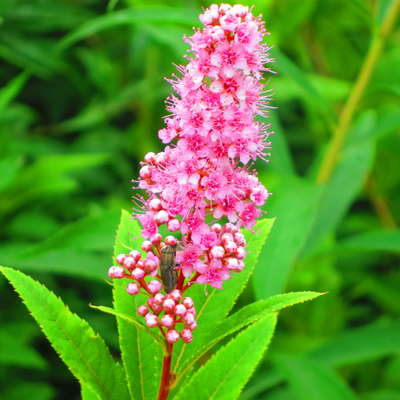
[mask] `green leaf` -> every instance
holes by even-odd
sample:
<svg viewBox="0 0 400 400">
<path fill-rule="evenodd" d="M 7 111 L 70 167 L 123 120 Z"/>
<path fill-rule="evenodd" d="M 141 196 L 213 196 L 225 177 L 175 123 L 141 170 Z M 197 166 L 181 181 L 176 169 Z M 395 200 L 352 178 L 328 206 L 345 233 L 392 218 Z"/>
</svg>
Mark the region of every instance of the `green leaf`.
<svg viewBox="0 0 400 400">
<path fill-rule="evenodd" d="M 117 312 L 112 308 L 104 306 L 100 306 L 90 305 L 90 307 L 96 309 L 100 311 L 114 316 L 128 322 L 129 323 L 133 325 L 138 329 L 140 329 L 146 332 L 150 335 L 164 348 L 164 341 L 161 336 L 156 333 L 157 331 L 150 329 L 145 325 L 141 322 L 137 320 L 133 317 L 132 316 Z"/>
<path fill-rule="evenodd" d="M 81 386 L 81 394 L 82 400 L 98 400 L 99 398 L 97 394 L 90 389 L 87 385 L 83 384 Z"/>
<path fill-rule="evenodd" d="M 214 346 L 227 336 L 232 334 L 245 327 L 261 319 L 267 315 L 279 311 L 284 308 L 311 300 L 322 295 L 322 293 L 312 292 L 294 292 L 270 297 L 270 298 L 252 303 L 242 308 L 238 311 L 210 329 L 200 329 L 196 331 L 196 342 L 202 343 L 202 347 L 198 346 L 190 352 L 190 357 L 184 365 L 183 364 L 177 373 L 182 375 L 198 360 Z"/>
<path fill-rule="evenodd" d="M 346 213 L 363 186 L 367 174 L 372 166 L 375 150 L 374 140 L 370 140 L 348 146 L 343 149 L 342 153 L 331 178 L 329 182 L 323 186 L 323 191 L 317 207 L 317 215 L 306 243 L 303 252 L 307 254 L 311 253 L 329 233 L 333 232 Z M 359 119 L 349 135 L 357 135 L 359 131 L 374 129 L 374 125 L 375 119 L 369 114 L 365 114 Z"/>
<path fill-rule="evenodd" d="M 0 365 L 15 366 L 25 368 L 30 368 L 45 369 L 47 364 L 40 354 L 28 344 L 26 338 L 13 332 L 8 332 L 7 330 L 8 324 L 1 328 L 3 329 L 0 332 L 0 346 L 1 350 L 0 355 Z"/>
<path fill-rule="evenodd" d="M 126 374 L 131 397 L 137 399 L 153 399 L 157 396 L 163 353 L 160 346 L 149 333 L 135 327 L 132 323 L 121 317 L 117 317 L 117 321 L 122 358 Z M 114 251 L 114 256 L 122 253 L 126 253 L 133 249 L 140 249 L 141 237 L 140 228 L 138 223 L 127 211 L 123 210 L 120 223 L 117 230 Z M 131 296 L 126 291 L 126 287 L 128 283 L 126 279 L 114 280 L 114 286 L 113 295 L 115 312 L 121 315 L 134 315 L 138 306 L 145 303 L 147 299 L 144 295 Z"/>
<path fill-rule="evenodd" d="M 172 8 L 164 7 L 149 7 L 141 9 L 137 8 L 133 10 L 127 9 L 113 12 L 90 20 L 74 31 L 65 36 L 59 44 L 59 50 L 63 50 L 86 37 L 95 34 L 104 30 L 123 25 L 135 25 L 143 23 L 152 24 L 182 24 L 190 27 L 198 25 L 198 22 L 196 14 L 187 9 Z"/>
<path fill-rule="evenodd" d="M 266 349 L 272 337 L 276 323 L 276 315 L 268 315 L 247 328 L 223 347 L 203 366 L 197 370 L 189 381 L 178 393 L 174 398 L 175 400 L 186 399 L 197 400 L 212 399 L 225 400 L 238 398 L 241 390 L 251 375 Z"/>
<path fill-rule="evenodd" d="M 24 72 L 19 75 L 7 83 L 5 87 L 0 90 L 0 114 L 7 106 L 19 93 L 22 89 L 30 75 L 26 72 Z"/>
<path fill-rule="evenodd" d="M 354 364 L 388 356 L 389 354 L 400 354 L 400 319 L 393 321 L 385 321 L 347 330 L 343 332 L 318 348 L 310 352 L 309 356 L 321 363 L 331 366 L 340 366 Z"/>
<path fill-rule="evenodd" d="M 379 230 L 375 231 L 371 231 L 349 237 L 339 242 L 334 251 L 342 251 L 346 250 L 366 252 L 373 251 L 384 251 L 396 253 L 400 253 L 400 230 Z"/>
<path fill-rule="evenodd" d="M 275 193 L 268 202 L 268 210 L 270 215 L 277 217 L 269 239 L 262 250 L 260 261 L 256 269 L 252 280 L 257 298 L 261 299 L 279 293 L 283 291 L 294 263 L 298 256 L 303 246 L 316 214 L 316 208 L 321 191 L 315 184 L 299 178 L 292 177 L 280 179 L 279 185 L 273 189 Z"/>
<path fill-rule="evenodd" d="M 349 387 L 334 372 L 314 361 L 298 357 L 282 357 L 277 358 L 279 367 L 288 379 L 291 390 L 291 399 L 296 400 L 350 400 L 355 400 L 356 397 Z"/>
<path fill-rule="evenodd" d="M 7 389 L 1 392 L 1 398 L 8 400 L 19 400 L 28 398 L 31 400 L 51 400 L 56 398 L 55 392 L 52 386 L 48 384 L 44 383 L 36 383 L 22 382 L 17 385 L 12 385 Z"/>
<path fill-rule="evenodd" d="M 184 343 L 177 355 L 175 368 L 190 355 L 185 355 L 186 349 L 191 353 L 195 353 L 198 349 L 204 345 L 200 335 L 196 335 L 201 330 L 205 332 L 215 327 L 215 322 L 224 318 L 229 312 L 248 281 L 258 261 L 261 250 L 268 236 L 274 221 L 273 219 L 263 219 L 258 222 L 254 228 L 255 233 L 245 232 L 247 243 L 247 255 L 245 261 L 245 268 L 238 274 L 233 274 L 231 279 L 223 283 L 223 289 L 210 288 L 204 285 L 194 285 L 188 289 L 187 295 L 193 298 L 197 312 L 196 317 L 199 328 L 196 332 L 193 342 L 188 345 Z M 180 346 L 178 343 L 176 347 L 178 350 Z"/>
<path fill-rule="evenodd" d="M 108 349 L 99 335 L 95 333 L 87 323 L 74 314 L 50 291 L 42 285 L 26 275 L 10 268 L 0 267 L 0 270 L 21 297 L 27 307 L 58 354 L 76 378 L 82 383 L 86 384 L 103 399 L 126 399 L 128 395 L 121 366 L 113 360 Z"/>
</svg>

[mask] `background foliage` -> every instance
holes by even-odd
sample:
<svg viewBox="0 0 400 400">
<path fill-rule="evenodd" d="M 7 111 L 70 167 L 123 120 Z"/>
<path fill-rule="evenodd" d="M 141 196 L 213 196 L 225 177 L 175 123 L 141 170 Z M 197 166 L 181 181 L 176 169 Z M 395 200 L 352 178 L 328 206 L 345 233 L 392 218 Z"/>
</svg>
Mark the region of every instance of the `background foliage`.
<svg viewBox="0 0 400 400">
<path fill-rule="evenodd" d="M 400 216 L 400 112 L 400 55 L 398 22 L 387 37 L 374 66 L 373 74 L 359 101 L 330 177 L 321 180 L 321 159 L 337 129 L 338 121 L 356 80 L 365 66 L 365 57 L 396 0 L 267 0 L 251 2 L 267 21 L 277 73 L 269 84 L 277 107 L 269 116 L 274 130 L 271 164 L 257 164 L 263 182 L 274 193 L 267 205 L 268 215 L 278 217 L 251 284 L 239 300 L 240 305 L 288 290 L 313 290 L 330 292 L 316 301 L 282 313 L 271 349 L 242 394 L 241 399 L 339 399 L 392 400 L 400 398 L 400 275 L 399 271 L 400 233 L 397 227 Z M 116 345 L 116 327 L 112 318 L 89 308 L 88 303 L 111 304 L 111 288 L 104 282 L 121 208 L 130 208 L 130 180 L 136 176 L 138 163 L 146 152 L 161 150 L 156 134 L 165 115 L 164 100 L 171 88 L 162 78 L 175 72 L 173 63 L 182 63 L 186 46 L 181 39 L 197 22 L 197 14 L 206 1 L 192 1 L 1 0 L 0 5 L 0 237 L 0 263 L 27 272 L 61 295 L 70 308 L 90 321 L 112 347 Z M 79 398 L 79 386 L 53 352 L 11 288 L 1 278 L 0 398 L 10 400 L 29 395 L 32 400 Z"/>
</svg>

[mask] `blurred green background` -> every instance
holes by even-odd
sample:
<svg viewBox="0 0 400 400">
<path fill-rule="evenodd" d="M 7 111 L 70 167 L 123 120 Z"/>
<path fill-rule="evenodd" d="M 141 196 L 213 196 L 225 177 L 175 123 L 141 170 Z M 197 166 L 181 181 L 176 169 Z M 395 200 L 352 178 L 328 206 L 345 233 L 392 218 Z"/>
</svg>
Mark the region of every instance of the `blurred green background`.
<svg viewBox="0 0 400 400">
<path fill-rule="evenodd" d="M 264 13 L 273 51 L 275 76 L 266 76 L 276 110 L 272 110 L 269 119 L 274 131 L 271 162 L 257 164 L 261 179 L 273 194 L 265 210 L 278 217 L 255 274 L 240 304 L 288 290 L 314 290 L 330 292 L 316 301 L 282 312 L 273 345 L 242 394 L 242 399 L 294 400 L 329 399 L 400 400 L 400 275 L 399 270 L 400 232 L 397 227 L 400 216 L 400 33 L 398 20 L 391 31 L 385 30 L 396 0 L 262 0 L 241 3 L 255 6 L 255 13 Z M 147 151 L 161 151 L 157 133 L 165 114 L 164 101 L 171 88 L 162 78 L 172 75 L 186 50 L 182 35 L 191 33 L 201 7 L 209 5 L 208 1 L 90 0 L 0 0 L 0 263 L 27 272 L 59 294 L 72 310 L 84 317 L 116 348 L 117 332 L 112 318 L 89 309 L 88 303 L 111 304 L 111 291 L 104 279 L 111 259 L 113 239 L 121 208 L 130 209 L 131 182 L 137 175 L 138 163 Z M 0 399 L 79 399 L 79 386 L 40 333 L 37 326 L 10 287 L 1 278 Z M 365 88 L 358 89 L 359 99 L 329 176 L 321 179 L 321 159 L 337 130 L 338 123 L 360 72 L 369 68 L 373 72 Z M 371 45 L 373 50 L 371 65 L 364 61 Z"/>
</svg>

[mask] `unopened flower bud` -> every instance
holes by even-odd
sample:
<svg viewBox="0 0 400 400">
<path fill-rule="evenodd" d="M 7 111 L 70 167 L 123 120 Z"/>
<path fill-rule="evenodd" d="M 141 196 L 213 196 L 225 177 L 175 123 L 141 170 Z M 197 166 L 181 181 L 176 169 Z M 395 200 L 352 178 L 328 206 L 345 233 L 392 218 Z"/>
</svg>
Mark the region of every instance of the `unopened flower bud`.
<svg viewBox="0 0 400 400">
<path fill-rule="evenodd" d="M 151 176 L 151 170 L 149 166 L 145 165 L 140 169 L 139 174 L 140 177 L 145 180 L 150 178 Z"/>
<path fill-rule="evenodd" d="M 169 293 L 170 298 L 174 299 L 173 300 L 177 302 L 180 301 L 181 297 L 181 292 L 177 289 L 175 289 Z"/>
<path fill-rule="evenodd" d="M 151 238 L 151 243 L 154 244 L 159 244 L 161 242 L 162 238 L 161 234 L 158 233 L 154 234 Z"/>
<path fill-rule="evenodd" d="M 156 327 L 158 324 L 158 320 L 157 316 L 151 313 L 147 313 L 145 316 L 146 325 L 151 328 Z"/>
<path fill-rule="evenodd" d="M 124 266 L 128 268 L 131 268 L 135 265 L 135 261 L 133 257 L 129 256 L 125 258 L 124 262 Z"/>
<path fill-rule="evenodd" d="M 117 266 L 113 266 L 109 268 L 108 272 L 108 276 L 111 278 L 117 278 L 117 279 L 125 277 L 124 276 L 124 269 L 121 267 Z"/>
<path fill-rule="evenodd" d="M 159 211 L 161 208 L 161 200 L 157 198 L 153 198 L 149 203 L 149 209 L 153 211 Z"/>
<path fill-rule="evenodd" d="M 167 341 L 170 343 L 175 343 L 179 338 L 180 337 L 178 332 L 175 330 L 169 330 L 166 335 Z"/>
<path fill-rule="evenodd" d="M 173 236 L 170 235 L 165 238 L 165 244 L 169 246 L 173 246 L 177 245 L 177 239 Z"/>
<path fill-rule="evenodd" d="M 150 164 L 154 162 L 155 158 L 155 154 L 154 152 L 150 152 L 148 153 L 144 156 L 144 160 L 148 163 L 150 163 Z"/>
<path fill-rule="evenodd" d="M 135 283 L 129 283 L 127 287 L 127 292 L 132 295 L 134 295 L 138 293 L 140 289 L 140 287 Z"/>
<path fill-rule="evenodd" d="M 142 243 L 141 247 L 143 251 L 148 252 L 151 250 L 153 245 L 151 241 L 147 240 L 146 240 Z"/>
<path fill-rule="evenodd" d="M 182 304 L 177 304 L 175 307 L 175 314 L 181 316 L 185 315 L 187 311 L 186 307 Z"/>
<path fill-rule="evenodd" d="M 159 264 L 160 263 L 157 263 L 155 259 L 146 259 L 143 264 L 146 271 L 151 272 L 155 270 Z"/>
<path fill-rule="evenodd" d="M 241 247 L 238 247 L 236 252 L 236 256 L 238 259 L 242 259 L 246 256 L 246 252 L 243 247 L 239 246 Z"/>
<path fill-rule="evenodd" d="M 211 250 L 211 254 L 213 258 L 220 259 L 224 257 L 225 251 L 223 247 L 221 246 L 213 246 Z"/>
<path fill-rule="evenodd" d="M 221 232 L 222 228 L 220 224 L 216 223 L 215 223 L 211 226 L 211 230 L 216 233 L 217 233 Z"/>
<path fill-rule="evenodd" d="M 230 257 L 226 259 L 228 269 L 235 270 L 238 268 L 238 262 L 237 258 Z"/>
<path fill-rule="evenodd" d="M 172 327 L 174 324 L 174 317 L 169 314 L 165 314 L 161 319 L 161 325 L 168 328 Z"/>
<path fill-rule="evenodd" d="M 145 316 L 148 312 L 148 310 L 146 306 L 142 305 L 137 308 L 137 313 L 140 315 Z"/>
<path fill-rule="evenodd" d="M 119 254 L 116 258 L 116 262 L 121 265 L 122 265 L 125 259 L 126 255 L 124 254 Z"/>
<path fill-rule="evenodd" d="M 182 329 L 181 336 L 182 340 L 186 343 L 188 343 L 192 342 L 193 339 L 192 332 L 190 329 L 184 329 L 183 331 Z"/>
<path fill-rule="evenodd" d="M 182 303 L 187 309 L 189 309 L 193 307 L 194 303 L 192 299 L 193 298 L 188 297 L 184 297 L 186 298 L 183 298 Z"/>
<path fill-rule="evenodd" d="M 131 273 L 131 275 L 133 278 L 138 280 L 143 278 L 145 276 L 145 272 L 140 268 L 135 268 Z"/>
<path fill-rule="evenodd" d="M 165 299 L 165 295 L 161 294 L 162 293 L 158 293 L 154 296 L 154 300 L 156 303 L 161 305 Z"/>
<path fill-rule="evenodd" d="M 244 235 L 240 232 L 238 232 L 234 234 L 234 240 L 238 246 L 244 246 L 246 243 Z"/>
<path fill-rule="evenodd" d="M 168 222 L 169 220 L 169 216 L 167 212 L 168 211 L 163 210 L 159 210 L 161 211 L 158 211 L 154 218 L 155 222 L 160 225 Z"/>
<path fill-rule="evenodd" d="M 164 300 L 163 305 L 163 309 L 168 312 L 172 312 L 174 310 L 175 306 L 175 302 L 172 298 L 168 298 Z"/>
<path fill-rule="evenodd" d="M 136 262 L 141 258 L 141 253 L 137 250 L 132 250 L 129 254 Z"/>
<path fill-rule="evenodd" d="M 193 314 L 188 312 L 188 313 L 185 314 L 182 319 L 183 319 L 183 320 L 186 324 L 186 325 L 190 326 L 195 322 L 195 318 Z"/>
<path fill-rule="evenodd" d="M 160 282 L 157 280 L 152 280 L 147 284 L 149 291 L 153 294 L 158 293 L 160 290 L 162 286 L 161 282 Z"/>
<path fill-rule="evenodd" d="M 226 241 L 224 245 L 225 250 L 230 254 L 234 254 L 236 252 L 237 248 L 237 246 L 235 242 L 233 241 Z"/>
<path fill-rule="evenodd" d="M 177 219 L 173 218 L 168 221 L 167 227 L 170 232 L 175 232 L 179 230 L 180 228 L 180 221 Z"/>
</svg>

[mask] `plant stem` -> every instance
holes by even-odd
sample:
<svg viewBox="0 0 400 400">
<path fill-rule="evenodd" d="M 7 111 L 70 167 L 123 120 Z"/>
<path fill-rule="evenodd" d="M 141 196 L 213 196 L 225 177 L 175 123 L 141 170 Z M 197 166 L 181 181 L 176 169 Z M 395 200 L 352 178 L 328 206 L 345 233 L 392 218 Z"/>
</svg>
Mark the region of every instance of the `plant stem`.
<svg viewBox="0 0 400 400">
<path fill-rule="evenodd" d="M 166 347 L 167 351 L 166 355 L 164 355 L 162 367 L 162 372 L 158 397 L 158 400 L 167 400 L 169 395 L 171 380 L 171 365 L 173 349 L 173 343 L 167 343 Z"/>
<path fill-rule="evenodd" d="M 327 151 L 322 161 L 317 177 L 317 183 L 325 183 L 330 179 L 344 142 L 355 112 L 358 105 L 364 93 L 366 87 L 369 82 L 382 50 L 386 39 L 394 24 L 400 7 L 400 0 L 395 0 L 388 12 L 380 28 L 373 38 L 360 72 L 347 101 L 339 117 L 338 123 Z"/>
</svg>

